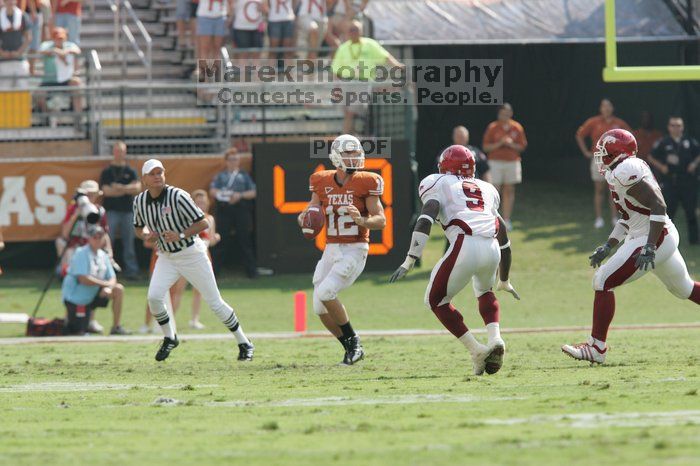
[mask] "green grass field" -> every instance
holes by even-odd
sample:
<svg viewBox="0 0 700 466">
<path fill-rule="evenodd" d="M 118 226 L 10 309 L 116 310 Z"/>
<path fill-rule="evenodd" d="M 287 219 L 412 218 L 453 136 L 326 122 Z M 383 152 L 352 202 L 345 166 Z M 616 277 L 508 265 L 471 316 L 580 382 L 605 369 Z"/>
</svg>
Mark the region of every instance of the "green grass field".
<svg viewBox="0 0 700 466">
<path fill-rule="evenodd" d="M 233 341 L 185 341 L 164 364 L 153 361 L 156 343 L 120 343 L 0 345 L 0 464 L 218 464 L 579 464 L 700 464 L 700 380 L 698 372 L 698 329 L 612 331 L 607 365 L 594 367 L 571 360 L 558 350 L 562 343 L 583 340 L 588 332 L 505 334 L 508 350 L 505 368 L 495 376 L 473 377 L 467 351 L 450 336 L 412 337 L 365 337 L 367 359 L 353 368 L 340 367 L 340 345 L 333 339 L 258 340 L 255 361 L 244 364 L 236 363 Z M 593 230 L 589 191 L 567 186 L 530 183 L 520 190 L 513 239 L 513 283 L 524 299 L 517 303 L 509 294 L 500 295 L 503 328 L 588 326 L 591 319 L 591 271 L 585 257 L 608 233 Z M 386 284 L 390 272 L 365 274 L 353 288 L 341 294 L 356 329 L 441 329 L 438 320 L 421 304 L 430 268 L 441 254 L 444 239 L 435 233 L 422 266 L 397 285 Z M 310 275 L 287 275 L 256 280 L 229 276 L 220 283 L 225 298 L 234 305 L 247 332 L 292 331 L 292 292 L 310 289 Z M 615 324 L 638 324 L 700 322 L 697 306 L 675 299 L 652 275 L 618 291 Z M 0 312 L 30 312 L 46 273 L 7 273 L 0 281 Z M 124 324 L 134 330 L 142 322 L 147 283 L 128 284 Z M 470 328 L 483 327 L 470 288 L 455 300 Z M 678 219 L 683 251 L 692 276 L 700 276 L 700 250 L 684 245 L 685 223 Z M 49 318 L 63 313 L 58 287 L 50 292 L 40 313 Z M 189 291 L 177 319 L 182 334 L 189 334 Z M 209 333 L 225 331 L 206 306 L 201 317 Z M 22 336 L 23 326 L 0 325 L 0 336 Z M 310 330 L 322 329 L 309 309 Z M 111 320 L 104 309 L 98 319 L 107 327 Z"/>
</svg>

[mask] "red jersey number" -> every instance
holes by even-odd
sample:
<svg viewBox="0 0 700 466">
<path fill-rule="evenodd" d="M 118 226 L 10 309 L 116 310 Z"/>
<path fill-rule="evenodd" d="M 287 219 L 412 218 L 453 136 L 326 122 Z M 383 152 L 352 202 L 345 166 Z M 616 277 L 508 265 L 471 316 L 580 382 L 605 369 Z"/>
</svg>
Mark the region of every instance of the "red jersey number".
<svg viewBox="0 0 700 466">
<path fill-rule="evenodd" d="M 629 220 L 630 217 L 628 212 L 623 208 L 619 202 L 620 199 L 618 194 L 613 190 L 611 190 L 611 195 L 615 206 L 620 215 L 623 220 Z"/>
<path fill-rule="evenodd" d="M 464 181 L 462 184 L 463 191 L 467 199 L 466 205 L 470 210 L 475 211 L 484 212 L 484 203 L 482 191 L 480 189 L 475 183 Z"/>
</svg>

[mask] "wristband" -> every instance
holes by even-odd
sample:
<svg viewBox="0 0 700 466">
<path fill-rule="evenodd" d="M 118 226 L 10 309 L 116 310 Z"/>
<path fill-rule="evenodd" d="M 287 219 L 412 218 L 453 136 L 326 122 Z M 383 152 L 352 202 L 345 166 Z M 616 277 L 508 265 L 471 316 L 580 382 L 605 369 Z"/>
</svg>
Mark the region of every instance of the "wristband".
<svg viewBox="0 0 700 466">
<path fill-rule="evenodd" d="M 426 214 L 423 214 L 419 216 L 418 220 L 424 219 L 430 222 L 432 224 L 430 225 L 434 224 L 434 220 L 435 221 L 433 218 Z"/>
<path fill-rule="evenodd" d="M 427 234 L 420 232 L 414 231 L 412 235 L 411 242 L 411 246 L 407 254 L 415 258 L 421 257 L 424 248 L 428 241 L 429 237 Z"/>
<path fill-rule="evenodd" d="M 503 250 L 509 248 L 511 244 L 510 240 L 508 240 L 508 242 L 503 245 L 499 246 L 501 250 Z"/>
<path fill-rule="evenodd" d="M 668 218 L 667 215 L 650 215 L 649 219 L 652 221 L 664 223 L 666 222 Z"/>
</svg>

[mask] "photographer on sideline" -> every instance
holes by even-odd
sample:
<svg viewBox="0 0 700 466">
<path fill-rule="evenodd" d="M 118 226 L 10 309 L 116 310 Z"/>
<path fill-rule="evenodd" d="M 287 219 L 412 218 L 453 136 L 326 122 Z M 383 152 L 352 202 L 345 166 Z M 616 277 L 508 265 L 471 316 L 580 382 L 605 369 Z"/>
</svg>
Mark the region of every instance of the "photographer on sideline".
<svg viewBox="0 0 700 466">
<path fill-rule="evenodd" d="M 129 334 L 120 325 L 124 291 L 124 286 L 117 282 L 115 273 L 108 254 L 103 250 L 107 236 L 105 231 L 100 225 L 88 225 L 86 232 L 89 243 L 77 248 L 70 261 L 66 276 L 62 286 L 62 295 L 67 311 L 65 334 L 83 334 L 90 331 L 88 322 L 92 319 L 93 311 L 98 307 L 105 307 L 112 299 L 113 324 L 110 335 L 120 335 Z"/>
<path fill-rule="evenodd" d="M 61 264 L 60 275 L 64 276 L 67 265 L 76 248 L 88 244 L 87 225 L 97 223 L 107 232 L 109 231 L 105 209 L 97 203 L 102 193 L 96 181 L 92 180 L 85 180 L 79 185 L 73 198 L 73 202 L 68 206 L 67 211 L 61 226 L 61 235 L 56 241 L 57 256 L 64 255 Z M 112 251 L 111 242 L 108 235 L 106 242 L 105 250 L 112 258 Z"/>
</svg>

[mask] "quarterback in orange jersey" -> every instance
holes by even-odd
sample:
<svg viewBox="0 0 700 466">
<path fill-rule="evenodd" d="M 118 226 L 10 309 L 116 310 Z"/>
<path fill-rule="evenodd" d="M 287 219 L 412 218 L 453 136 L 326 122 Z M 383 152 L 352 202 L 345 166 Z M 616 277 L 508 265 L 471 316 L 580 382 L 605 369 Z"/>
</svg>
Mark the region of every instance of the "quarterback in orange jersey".
<svg viewBox="0 0 700 466">
<path fill-rule="evenodd" d="M 319 206 L 326 215 L 327 242 L 322 258 L 317 264 L 313 278 L 313 309 L 325 326 L 341 343 L 345 350 L 343 364 L 351 365 L 365 357 L 359 338 L 353 329 L 344 306 L 338 299 L 338 293 L 352 285 L 364 269 L 369 248 L 369 230 L 380 230 L 384 228 L 386 220 L 380 198 L 383 193 L 384 181 L 378 174 L 361 170 L 364 166 L 364 152 L 360 142 L 355 136 L 344 134 L 335 139 L 331 147 L 330 160 L 337 169 L 317 172 L 310 176 L 311 199 L 306 209 L 298 217 L 300 227 L 309 207 Z"/>
</svg>

